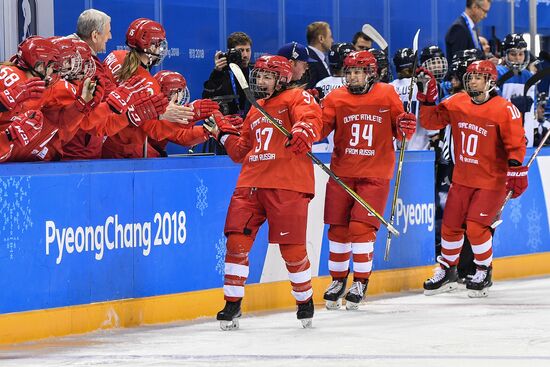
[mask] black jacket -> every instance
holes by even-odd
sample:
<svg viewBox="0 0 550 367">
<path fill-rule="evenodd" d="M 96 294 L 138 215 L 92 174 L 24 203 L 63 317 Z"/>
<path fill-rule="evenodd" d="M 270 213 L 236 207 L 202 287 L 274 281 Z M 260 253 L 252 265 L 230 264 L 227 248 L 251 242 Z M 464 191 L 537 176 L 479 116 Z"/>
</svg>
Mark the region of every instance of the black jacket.
<svg viewBox="0 0 550 367">
<path fill-rule="evenodd" d="M 245 112 L 240 114 L 242 115 L 243 119 L 250 108 L 250 104 L 247 102 L 246 97 L 236 78 L 234 78 L 234 88 L 231 79 L 229 68 L 227 68 L 221 71 L 214 69 L 210 75 L 209 79 L 204 82 L 204 86 L 202 94 L 202 98 L 209 98 L 225 96 L 229 97 L 236 94 L 238 97 L 238 105 L 235 98 L 227 98 L 221 101 L 218 100 L 221 106 L 222 113 L 227 114 L 237 114 L 240 110 Z M 248 82 L 250 67 L 247 67 L 243 72 Z"/>
<path fill-rule="evenodd" d="M 317 62 L 312 62 L 308 63 L 309 67 L 309 77 L 307 87 L 307 89 L 314 88 L 317 83 L 321 80 L 329 76 L 330 75 L 327 71 L 323 63 L 315 51 L 310 47 L 308 47 L 309 51 L 309 56 L 313 59 L 317 60 Z"/>
<path fill-rule="evenodd" d="M 472 34 L 465 20 L 462 15 L 456 19 L 448 30 L 445 37 L 446 51 L 447 58 L 449 63 L 450 63 L 454 54 L 459 51 L 475 48 L 475 43 L 472 37 Z"/>
</svg>

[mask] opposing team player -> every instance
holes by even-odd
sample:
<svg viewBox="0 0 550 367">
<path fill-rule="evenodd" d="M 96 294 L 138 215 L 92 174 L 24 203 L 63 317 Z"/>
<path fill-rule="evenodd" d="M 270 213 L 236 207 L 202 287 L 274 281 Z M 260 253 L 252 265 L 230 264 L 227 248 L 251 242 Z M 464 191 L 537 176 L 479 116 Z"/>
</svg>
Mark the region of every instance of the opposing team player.
<svg viewBox="0 0 550 367">
<path fill-rule="evenodd" d="M 329 65 L 331 71 L 331 75 L 319 81 L 316 85 L 316 89 L 320 91 L 320 97 L 325 97 L 333 90 L 343 86 L 344 82 L 343 63 L 346 56 L 355 50 L 353 44 L 349 43 L 336 43 L 331 46 L 331 49 L 328 55 Z M 312 148 L 312 151 L 316 153 L 332 153 L 334 146 L 334 134 L 332 133 L 325 138 L 315 143 Z"/>
<path fill-rule="evenodd" d="M 372 53 L 376 60 L 377 64 L 378 81 L 386 83 L 390 83 L 392 79 L 392 74 L 389 65 L 388 55 L 382 50 L 372 48 L 367 51 Z"/>
<path fill-rule="evenodd" d="M 526 42 L 521 34 L 508 34 L 502 42 L 502 47 L 504 65 L 497 66 L 498 78 L 500 79 L 509 76 L 507 74 L 512 73 L 511 77 L 500 83 L 500 95 L 513 103 L 520 111 L 523 115 L 523 122 L 528 144 L 527 147 L 533 147 L 534 131 L 537 125 L 535 117 L 535 108 L 534 104 L 535 96 L 535 86 L 530 88 L 525 96 L 523 94 L 525 84 L 532 75 L 530 71 L 526 69 L 530 61 Z"/>
<path fill-rule="evenodd" d="M 521 114 L 515 106 L 498 95 L 495 89 L 497 78 L 497 72 L 493 63 L 487 60 L 476 61 L 469 65 L 463 80 L 466 93 L 457 93 L 435 107 L 435 102 L 438 95 L 435 78 L 425 69 L 419 70 L 422 74 L 419 78 L 422 87 L 418 94 L 418 98 L 422 103 L 420 111 L 422 124 L 429 129 L 439 129 L 451 123 L 453 131 L 455 166 L 451 186 L 444 211 L 442 227 L 442 251 L 437 260 L 439 264 L 433 276 L 424 283 L 425 295 L 431 295 L 452 290 L 457 287 L 457 272 L 456 268 L 464 239 L 464 223 L 473 252 L 477 269 L 474 276 L 465 283 L 471 297 L 482 297 L 488 295 L 488 289 L 492 284 L 492 235 L 490 226 L 499 208 L 502 204 L 507 190 L 513 190 L 513 198 L 521 195 L 527 187 L 527 168 L 522 165 L 526 149 L 524 131 L 521 125 Z"/>
<path fill-rule="evenodd" d="M 378 77 L 375 57 L 368 51 L 351 52 L 344 60 L 345 86 L 334 90 L 323 100 L 323 123 L 322 138 L 334 130 L 334 141 L 335 145 L 331 161 L 331 170 L 362 197 L 380 214 L 384 212 L 394 170 L 395 156 L 393 138 L 402 139 L 403 133 L 408 140 L 414 134 L 416 123 L 414 114 L 404 112 L 404 108 L 393 86 L 375 81 Z M 361 206 L 356 203 L 335 181 L 329 180 L 326 190 L 324 221 L 330 225 L 328 233 L 330 250 L 329 261 L 329 270 L 333 280 L 324 295 L 327 309 L 338 309 L 341 305 L 341 300 L 344 296 L 349 269 L 350 258 L 353 253 L 353 283 L 345 296 L 347 309 L 354 310 L 364 298 L 372 268 L 374 244 L 380 223 Z"/>
<path fill-rule="evenodd" d="M 306 232 L 308 205 L 314 194 L 313 166 L 306 155 L 314 141 L 318 139 L 321 126 L 321 109 L 309 93 L 299 88 L 285 88 L 291 77 L 291 67 L 286 57 L 265 55 L 257 60 L 250 76 L 250 87 L 264 109 L 293 134 L 290 140 L 281 133 L 253 106 L 249 112 L 244 122 L 240 136 L 235 135 L 236 129 L 220 114 L 216 114 L 216 123 L 219 129 L 214 135 L 224 146 L 232 160 L 242 163 L 242 169 L 229 206 L 224 231 L 227 237 L 225 264 L 224 297 L 227 305 L 216 315 L 224 330 L 238 327 L 238 319 L 241 315 L 241 302 L 244 295 L 244 285 L 248 276 L 249 253 L 259 227 L 267 220 L 269 224 L 269 243 L 278 243 L 289 274 L 293 294 L 297 304 L 297 317 L 305 328 L 310 326 L 314 311 L 310 264 L 306 250 Z"/>
</svg>

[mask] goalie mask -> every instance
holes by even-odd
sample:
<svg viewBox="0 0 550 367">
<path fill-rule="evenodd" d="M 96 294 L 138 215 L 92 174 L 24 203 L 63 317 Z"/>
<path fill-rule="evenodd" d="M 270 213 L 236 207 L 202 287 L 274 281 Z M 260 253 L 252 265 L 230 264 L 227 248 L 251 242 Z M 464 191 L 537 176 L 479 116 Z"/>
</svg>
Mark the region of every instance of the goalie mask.
<svg viewBox="0 0 550 367">
<path fill-rule="evenodd" d="M 190 95 L 186 80 L 181 74 L 176 72 L 170 71 L 161 71 L 153 75 L 160 85 L 161 91 L 168 99 L 170 101 L 175 98 L 174 103 L 181 105 L 189 103 L 190 99 Z"/>
<path fill-rule="evenodd" d="M 420 55 L 420 60 L 421 66 L 425 68 L 432 73 L 438 82 L 441 82 L 444 78 L 448 71 L 448 62 L 444 54 L 441 49 L 437 46 L 430 46 L 423 49 Z"/>
<path fill-rule="evenodd" d="M 508 34 L 505 38 L 502 43 L 502 51 L 505 56 L 505 62 L 508 67 L 515 72 L 519 72 L 525 69 L 529 63 L 530 55 L 527 49 L 527 44 L 522 35 L 520 34 Z"/>
<path fill-rule="evenodd" d="M 496 83 L 498 75 L 495 65 L 491 61 L 485 60 L 478 60 L 480 61 L 475 61 L 468 66 L 463 78 L 463 82 L 464 88 L 474 103 L 481 104 L 485 102 L 490 98 L 490 94 L 496 87 Z"/>
<path fill-rule="evenodd" d="M 19 44 L 17 54 L 12 57 L 10 61 L 16 64 L 21 69 L 25 71 L 29 71 L 32 75 L 38 77 L 46 82 L 46 85 L 51 85 L 57 80 L 59 76 L 58 72 L 59 68 L 58 57 L 58 50 L 51 40 L 38 36 L 33 36 L 26 39 Z"/>
<path fill-rule="evenodd" d="M 292 77 L 292 69 L 289 61 L 285 57 L 279 56 L 264 55 L 257 59 L 253 69 L 250 71 L 249 82 L 250 88 L 256 99 L 268 98 L 284 90 Z"/>
<path fill-rule="evenodd" d="M 367 93 L 378 77 L 376 61 L 375 57 L 368 51 L 356 51 L 349 54 L 344 61 L 344 84 L 352 94 L 363 94 Z"/>
<path fill-rule="evenodd" d="M 165 30 L 161 24 L 152 20 L 144 18 L 138 18 L 131 23 L 126 34 L 126 44 L 132 49 L 134 49 L 147 55 L 149 60 L 148 66 L 152 66 L 160 64 L 166 56 L 168 52 L 168 47 Z"/>
</svg>

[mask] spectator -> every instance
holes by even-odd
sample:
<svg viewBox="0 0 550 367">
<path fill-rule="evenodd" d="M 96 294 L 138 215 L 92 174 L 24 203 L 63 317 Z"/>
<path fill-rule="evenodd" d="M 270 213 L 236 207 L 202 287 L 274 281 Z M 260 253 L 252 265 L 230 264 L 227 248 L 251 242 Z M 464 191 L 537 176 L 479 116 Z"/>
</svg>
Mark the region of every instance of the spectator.
<svg viewBox="0 0 550 367">
<path fill-rule="evenodd" d="M 203 98 L 224 97 L 233 96 L 225 107 L 221 106 L 223 114 L 238 114 L 244 117 L 250 108 L 245 95 L 239 84 L 235 79 L 233 74 L 229 69 L 227 56 L 238 59 L 238 55 L 230 51 L 234 49 L 240 52 L 240 63 L 238 63 L 247 79 L 250 71 L 251 50 L 252 42 L 251 38 L 246 34 L 242 32 L 235 32 L 230 34 L 227 40 L 227 44 L 228 52 L 217 51 L 215 55 L 215 66 L 208 80 L 204 82 L 204 87 L 202 95 Z"/>
<path fill-rule="evenodd" d="M 449 63 L 452 61 L 452 57 L 456 52 L 468 49 L 476 48 L 481 50 L 482 48 L 475 26 L 488 15 L 491 5 L 491 0 L 466 0 L 466 9 L 454 22 L 449 29 L 445 37 L 447 56 Z"/>
<path fill-rule="evenodd" d="M 492 64 L 498 65 L 499 59 L 495 57 L 491 51 L 489 41 L 484 37 L 479 35 L 479 39 L 482 50 L 486 60 L 487 59 L 494 63 Z"/>
<path fill-rule="evenodd" d="M 307 85 L 307 89 L 314 88 L 317 83 L 331 74 L 329 69 L 327 52 L 329 52 L 333 42 L 332 32 L 328 23 L 320 21 L 308 24 L 306 35 L 310 56 L 318 62 L 309 62 L 309 79 Z"/>
<path fill-rule="evenodd" d="M 356 51 L 368 50 L 372 48 L 372 39 L 366 35 L 366 34 L 361 31 L 360 31 L 355 34 L 353 38 L 352 43 L 355 48 Z"/>
<path fill-rule="evenodd" d="M 292 70 L 292 77 L 291 81 L 289 85 L 295 84 L 300 84 L 302 79 L 304 75 L 308 69 L 308 63 L 315 63 L 318 61 L 310 57 L 310 53 L 307 47 L 303 45 L 296 42 L 292 42 L 284 45 L 278 50 L 277 55 L 282 56 L 288 59 L 290 63 Z"/>
</svg>

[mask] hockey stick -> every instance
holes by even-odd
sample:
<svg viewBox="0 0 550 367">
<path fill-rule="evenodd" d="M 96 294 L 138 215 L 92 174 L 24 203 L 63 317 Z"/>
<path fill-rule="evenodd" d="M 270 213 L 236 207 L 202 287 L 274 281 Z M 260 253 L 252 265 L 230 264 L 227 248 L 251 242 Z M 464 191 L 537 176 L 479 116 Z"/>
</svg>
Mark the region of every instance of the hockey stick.
<svg viewBox="0 0 550 367">
<path fill-rule="evenodd" d="M 390 221 L 390 225 L 394 223 L 397 201 L 401 178 L 404 158 L 404 153 L 406 145 L 406 139 L 404 133 L 401 140 L 400 151 L 393 195 L 391 208 Z M 408 102 L 407 104 L 406 113 L 410 112 L 412 101 L 413 91 L 416 80 L 415 73 L 418 61 L 417 55 L 418 49 L 418 41 L 420 29 L 419 28 L 414 37 L 413 44 L 414 59 L 413 66 L 413 71 L 409 88 Z M 392 238 L 392 234 L 388 231 L 386 242 L 384 260 L 388 262 Z"/>
<path fill-rule="evenodd" d="M 326 173 L 363 207 L 370 213 L 376 217 L 386 228 L 397 237 L 400 233 L 390 224 L 373 208 L 362 198 L 329 169 L 322 161 L 309 151 L 306 155 Z M 279 123 L 259 105 L 250 89 L 242 71 L 236 64 L 230 63 L 229 66 L 233 72 L 239 84 L 243 90 L 248 100 L 276 129 L 286 136 L 289 140 L 292 139 L 292 135 L 283 125 Z"/>
<path fill-rule="evenodd" d="M 548 76 L 550 76 L 550 67 L 548 67 L 531 76 L 526 82 L 524 86 L 523 96 L 524 95 L 525 96 L 530 88 L 538 82 Z"/>
<path fill-rule="evenodd" d="M 388 47 L 388 43 L 386 41 L 374 27 L 369 24 L 364 24 L 362 27 L 362 32 L 370 38 L 376 43 L 377 43 L 382 50 L 386 55 L 387 56 Z"/>
<path fill-rule="evenodd" d="M 513 192 L 512 190 L 508 191 L 504 201 L 501 207 L 497 213 L 493 222 L 490 227 L 494 229 L 504 221 L 501 218 L 502 213 L 508 201 L 511 199 Z M 544 144 L 550 135 L 550 128 L 544 136 L 530 158 L 526 166 L 528 168 L 529 168 L 544 145 Z"/>
</svg>

